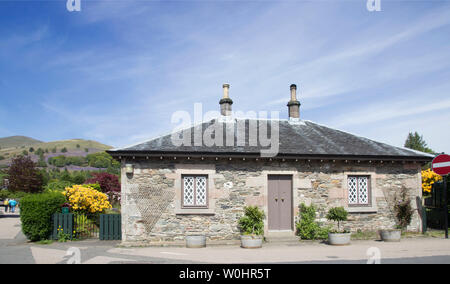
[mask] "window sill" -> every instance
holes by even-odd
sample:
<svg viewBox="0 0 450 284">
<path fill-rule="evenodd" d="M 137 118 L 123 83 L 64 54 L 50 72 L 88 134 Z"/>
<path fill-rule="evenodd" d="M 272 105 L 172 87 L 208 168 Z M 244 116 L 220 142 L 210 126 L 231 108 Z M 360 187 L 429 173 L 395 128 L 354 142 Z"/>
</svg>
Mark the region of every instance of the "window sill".
<svg viewBox="0 0 450 284">
<path fill-rule="evenodd" d="M 178 215 L 213 215 L 215 214 L 214 209 L 208 208 L 184 208 L 180 209 L 175 209 L 175 214 Z"/>
<path fill-rule="evenodd" d="M 346 207 L 348 208 L 344 208 L 350 213 L 377 213 L 377 211 L 378 211 L 376 207 Z"/>
</svg>

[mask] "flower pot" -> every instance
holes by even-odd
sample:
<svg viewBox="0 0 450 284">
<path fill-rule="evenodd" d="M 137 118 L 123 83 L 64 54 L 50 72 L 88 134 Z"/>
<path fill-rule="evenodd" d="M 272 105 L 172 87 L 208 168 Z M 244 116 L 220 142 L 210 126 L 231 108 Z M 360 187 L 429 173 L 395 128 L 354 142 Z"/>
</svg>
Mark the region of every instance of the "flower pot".
<svg viewBox="0 0 450 284">
<path fill-rule="evenodd" d="M 352 233 L 328 233 L 328 243 L 331 245 L 348 245 L 350 244 L 351 234 Z"/>
<path fill-rule="evenodd" d="M 186 236 L 186 247 L 189 248 L 201 248 L 206 247 L 206 236 L 202 235 L 193 235 L 189 236 Z"/>
<path fill-rule="evenodd" d="M 62 207 L 62 213 L 64 214 L 68 214 L 69 212 L 69 207 Z"/>
<path fill-rule="evenodd" d="M 380 230 L 380 236 L 382 241 L 389 242 L 399 242 L 401 238 L 401 230 Z"/>
<path fill-rule="evenodd" d="M 262 246 L 263 240 L 263 236 L 257 236 L 245 235 L 241 235 L 241 247 L 244 248 L 261 248 Z"/>
</svg>

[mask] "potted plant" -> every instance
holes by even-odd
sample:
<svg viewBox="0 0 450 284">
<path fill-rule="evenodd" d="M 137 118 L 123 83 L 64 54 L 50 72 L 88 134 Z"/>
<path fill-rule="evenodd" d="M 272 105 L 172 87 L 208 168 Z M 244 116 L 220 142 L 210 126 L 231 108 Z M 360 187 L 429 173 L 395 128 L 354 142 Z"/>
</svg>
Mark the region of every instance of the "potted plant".
<svg viewBox="0 0 450 284">
<path fill-rule="evenodd" d="M 328 220 L 337 222 L 338 226 L 338 230 L 331 230 L 328 234 L 328 243 L 331 245 L 346 245 L 350 244 L 350 240 L 351 234 L 348 230 L 343 229 L 342 231 L 340 227 L 340 222 L 345 221 L 347 220 L 348 212 L 342 207 L 335 207 L 330 209 L 326 216 Z"/>
<path fill-rule="evenodd" d="M 265 213 L 256 206 L 249 206 L 244 208 L 244 216 L 239 219 L 239 227 L 241 231 L 241 247 L 246 248 L 261 248 L 262 246 L 264 231 L 264 223 Z"/>
<path fill-rule="evenodd" d="M 386 229 L 380 230 L 380 234 L 381 240 L 388 242 L 396 242 L 400 241 L 402 231 L 406 231 L 408 226 L 412 220 L 412 216 L 414 212 L 411 205 L 411 200 L 405 187 L 402 187 L 400 195 L 401 196 L 395 195 L 393 202 L 393 206 L 394 216 L 396 220 L 397 224 L 396 223 L 395 229 Z"/>
</svg>

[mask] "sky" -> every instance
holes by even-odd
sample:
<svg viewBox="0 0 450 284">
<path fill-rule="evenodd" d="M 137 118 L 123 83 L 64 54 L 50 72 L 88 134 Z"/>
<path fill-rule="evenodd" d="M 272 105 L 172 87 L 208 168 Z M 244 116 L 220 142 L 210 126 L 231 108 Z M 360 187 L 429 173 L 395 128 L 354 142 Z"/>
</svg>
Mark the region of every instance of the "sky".
<svg viewBox="0 0 450 284">
<path fill-rule="evenodd" d="M 302 1 L 298 0 L 267 1 L 233 1 L 187 0 L 181 1 L 81 0 L 81 11 L 68 12 L 65 0 L 28 1 L 22 0 L 10 1 L 0 0 L 0 137 L 22 135 L 45 141 L 79 138 L 95 140 L 116 147 L 122 147 L 168 133 L 176 126 L 171 120 L 175 111 L 194 112 L 194 103 L 202 103 L 203 111 L 218 111 L 224 83 L 229 83 L 234 111 L 280 111 L 280 118 L 287 118 L 287 103 L 290 98 L 289 84 L 296 84 L 301 118 L 396 146 L 403 146 L 408 133 L 418 131 L 433 151 L 450 153 L 450 1 L 422 1 L 380 0 L 381 11 L 369 11 L 365 0 Z"/>
</svg>

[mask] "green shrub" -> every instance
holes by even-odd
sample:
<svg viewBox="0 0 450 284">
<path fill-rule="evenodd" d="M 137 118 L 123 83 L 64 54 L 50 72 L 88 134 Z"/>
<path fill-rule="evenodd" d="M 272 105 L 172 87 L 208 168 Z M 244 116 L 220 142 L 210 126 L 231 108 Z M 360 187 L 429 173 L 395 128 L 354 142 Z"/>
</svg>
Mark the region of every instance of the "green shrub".
<svg viewBox="0 0 450 284">
<path fill-rule="evenodd" d="M 256 206 L 249 206 L 244 208 L 244 212 L 245 212 L 244 216 L 239 219 L 239 227 L 241 231 L 244 235 L 263 235 L 264 233 L 264 225 L 263 221 L 265 217 L 265 213 Z"/>
<path fill-rule="evenodd" d="M 309 207 L 303 203 L 300 206 L 300 210 L 299 214 L 300 220 L 296 224 L 297 234 L 301 239 L 312 240 L 321 239 L 325 239 L 328 237 L 328 233 L 329 229 L 327 228 L 323 228 L 315 221 L 316 217 L 316 208 L 312 203 Z"/>
<path fill-rule="evenodd" d="M 29 240 L 33 241 L 37 241 L 49 238 L 52 230 L 51 218 L 53 214 L 59 212 L 61 209 L 61 205 L 65 202 L 65 198 L 60 192 L 47 192 L 49 193 L 33 194 L 29 194 L 22 199 L 20 203 L 20 208 L 21 212 L 20 216 L 22 227 L 22 231 Z"/>
<path fill-rule="evenodd" d="M 96 183 L 91 183 L 89 184 L 85 184 L 85 186 L 89 187 L 96 190 L 100 192 L 102 192 L 100 184 Z"/>
<path fill-rule="evenodd" d="M 340 222 L 345 221 L 347 220 L 348 212 L 342 207 L 334 207 L 330 209 L 326 216 L 327 219 L 338 223 L 338 231 L 336 232 L 340 232 Z M 347 232 L 345 230 L 341 232 L 345 232 Z"/>
<path fill-rule="evenodd" d="M 397 227 L 402 230 L 406 231 L 407 227 L 411 222 L 413 213 L 414 213 L 414 210 L 411 205 L 411 200 L 409 196 L 408 197 L 408 192 L 406 188 L 402 187 L 400 194 L 395 196 L 394 201 L 394 208 L 395 216 L 397 220 Z"/>
<path fill-rule="evenodd" d="M 65 190 L 66 187 L 70 187 L 75 184 L 69 181 L 61 181 L 57 180 L 55 181 L 50 181 L 45 187 L 45 192 L 57 191 L 61 192 Z"/>
</svg>

